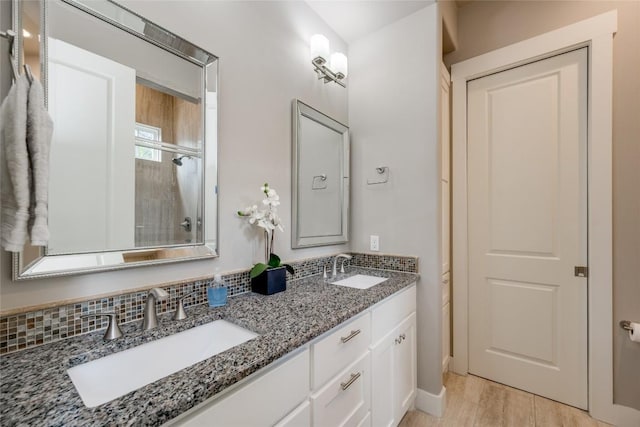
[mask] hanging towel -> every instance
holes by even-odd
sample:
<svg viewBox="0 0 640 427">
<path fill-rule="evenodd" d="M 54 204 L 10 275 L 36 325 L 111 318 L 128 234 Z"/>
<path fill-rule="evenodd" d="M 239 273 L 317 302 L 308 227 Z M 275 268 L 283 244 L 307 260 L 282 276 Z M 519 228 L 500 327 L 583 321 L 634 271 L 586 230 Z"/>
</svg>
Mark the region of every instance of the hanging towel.
<svg viewBox="0 0 640 427">
<path fill-rule="evenodd" d="M 2 201 L 1 220 L 1 244 L 7 251 L 16 252 L 21 251 L 27 239 L 27 229 L 29 218 L 30 192 L 30 181 L 29 160 L 26 139 L 27 103 L 29 84 L 27 77 L 23 74 L 18 77 L 0 107 L 0 131 L 2 158 L 1 167 L 2 171 L 1 194 Z"/>
<path fill-rule="evenodd" d="M 47 223 L 48 215 L 49 156 L 51 139 L 53 131 L 53 122 L 44 104 L 44 92 L 41 84 L 37 79 L 33 79 L 28 95 L 27 110 L 27 125 L 26 138 L 31 168 L 31 213 L 30 230 L 31 242 L 32 246 L 46 246 L 49 239 L 49 232 Z"/>
</svg>

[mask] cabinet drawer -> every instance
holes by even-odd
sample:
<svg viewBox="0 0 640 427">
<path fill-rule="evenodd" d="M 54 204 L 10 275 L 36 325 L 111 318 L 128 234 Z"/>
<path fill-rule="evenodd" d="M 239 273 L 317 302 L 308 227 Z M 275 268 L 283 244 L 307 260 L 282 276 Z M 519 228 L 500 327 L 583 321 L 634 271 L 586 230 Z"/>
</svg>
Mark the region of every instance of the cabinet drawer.
<svg viewBox="0 0 640 427">
<path fill-rule="evenodd" d="M 442 304 L 443 306 L 449 302 L 450 298 L 450 273 L 448 272 L 442 275 Z"/>
<path fill-rule="evenodd" d="M 399 323 L 416 310 L 416 287 L 415 284 L 397 294 L 391 297 L 388 301 L 384 302 L 373 310 L 372 324 L 373 344 L 377 343 L 396 327 Z"/>
<path fill-rule="evenodd" d="M 308 400 L 307 400 L 274 426 L 275 427 L 309 427 L 311 424 L 311 406 Z"/>
<path fill-rule="evenodd" d="M 370 317 L 369 313 L 366 313 L 344 325 L 340 325 L 337 330 L 313 345 L 312 350 L 313 354 L 312 359 L 312 389 L 317 389 L 367 351 L 371 341 L 371 332 Z"/>
<path fill-rule="evenodd" d="M 213 425 L 228 426 L 251 426 L 272 425 L 282 419 L 307 398 L 309 389 L 309 349 L 304 351 L 275 367 L 229 394 L 211 402 L 206 402 L 177 418 L 172 425 L 209 427 Z"/>
<path fill-rule="evenodd" d="M 357 424 L 357 427 L 370 427 L 371 425 L 371 412 L 368 412 L 364 418 Z"/>
<path fill-rule="evenodd" d="M 370 357 L 368 351 L 363 357 L 335 377 L 324 387 L 311 397 L 313 410 L 312 414 L 314 426 L 357 427 L 365 418 L 370 409 Z"/>
</svg>

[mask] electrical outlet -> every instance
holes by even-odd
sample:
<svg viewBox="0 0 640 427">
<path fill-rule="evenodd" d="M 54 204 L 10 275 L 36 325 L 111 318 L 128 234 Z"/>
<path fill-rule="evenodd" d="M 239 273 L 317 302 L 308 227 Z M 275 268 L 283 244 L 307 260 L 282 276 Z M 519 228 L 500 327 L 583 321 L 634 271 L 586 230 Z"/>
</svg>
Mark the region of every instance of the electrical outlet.
<svg viewBox="0 0 640 427">
<path fill-rule="evenodd" d="M 379 236 L 375 235 L 371 235 L 370 238 L 370 250 L 373 251 L 379 251 Z"/>
</svg>

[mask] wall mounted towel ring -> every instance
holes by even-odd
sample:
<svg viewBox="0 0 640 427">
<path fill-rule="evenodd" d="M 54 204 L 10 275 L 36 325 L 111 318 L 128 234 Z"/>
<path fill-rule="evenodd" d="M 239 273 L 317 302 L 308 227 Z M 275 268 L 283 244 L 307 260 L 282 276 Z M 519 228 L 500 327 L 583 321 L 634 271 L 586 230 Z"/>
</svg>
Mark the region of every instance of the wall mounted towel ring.
<svg viewBox="0 0 640 427">
<path fill-rule="evenodd" d="M 389 178 L 389 168 L 386 166 L 379 166 L 381 167 L 376 167 L 375 170 L 379 176 L 378 178 L 373 180 L 367 179 L 367 184 L 370 185 L 383 184 L 388 182 Z"/>
</svg>

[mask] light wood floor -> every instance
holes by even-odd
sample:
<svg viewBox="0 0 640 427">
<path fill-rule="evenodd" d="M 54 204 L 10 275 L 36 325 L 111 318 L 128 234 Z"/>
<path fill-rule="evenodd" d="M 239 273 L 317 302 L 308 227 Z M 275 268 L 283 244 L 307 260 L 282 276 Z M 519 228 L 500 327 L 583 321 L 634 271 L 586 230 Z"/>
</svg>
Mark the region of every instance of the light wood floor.
<svg viewBox="0 0 640 427">
<path fill-rule="evenodd" d="M 528 426 L 561 427 L 604 427 L 609 425 L 598 421 L 592 418 L 585 412 L 576 408 L 558 403 L 548 399 L 470 375 L 466 377 L 451 373 L 446 373 L 444 382 L 447 392 L 447 404 L 443 418 L 438 418 L 419 411 L 409 411 L 402 420 L 399 427 L 464 426 L 472 426 L 483 427 L 487 426 L 524 427 Z"/>
</svg>

